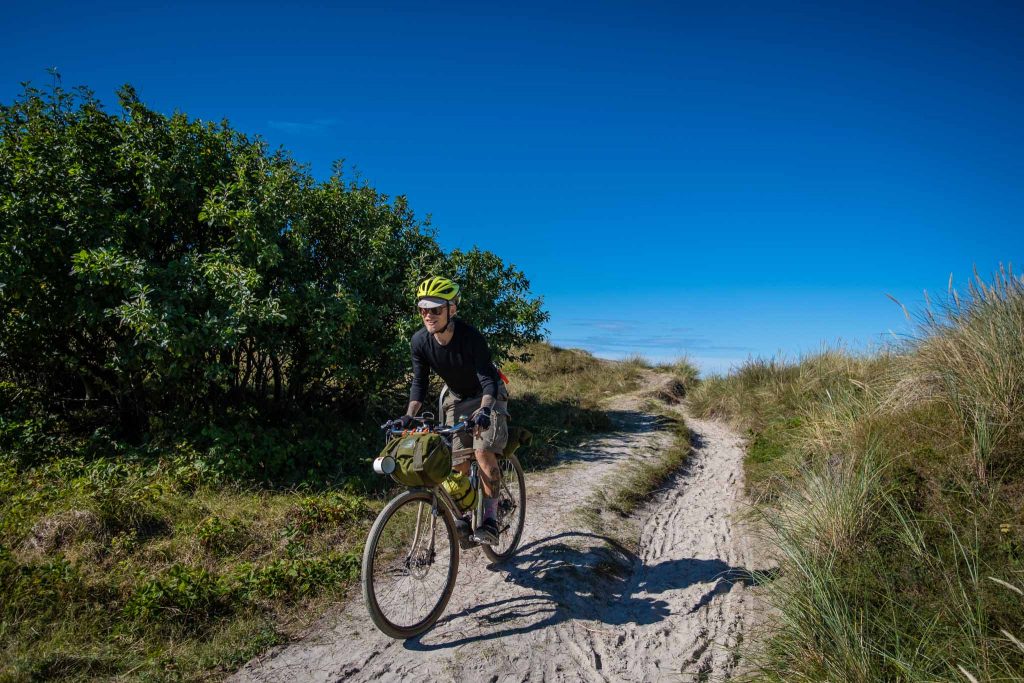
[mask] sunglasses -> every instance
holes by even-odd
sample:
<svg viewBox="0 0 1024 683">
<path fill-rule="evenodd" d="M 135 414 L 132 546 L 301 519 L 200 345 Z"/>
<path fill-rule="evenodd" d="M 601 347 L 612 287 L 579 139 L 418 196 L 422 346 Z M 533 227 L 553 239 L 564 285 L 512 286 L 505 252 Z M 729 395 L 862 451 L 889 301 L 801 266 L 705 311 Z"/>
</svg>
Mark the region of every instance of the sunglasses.
<svg viewBox="0 0 1024 683">
<path fill-rule="evenodd" d="M 437 307 L 428 308 L 418 307 L 419 314 L 422 316 L 431 315 L 439 315 L 444 308 L 442 305 Z"/>
</svg>

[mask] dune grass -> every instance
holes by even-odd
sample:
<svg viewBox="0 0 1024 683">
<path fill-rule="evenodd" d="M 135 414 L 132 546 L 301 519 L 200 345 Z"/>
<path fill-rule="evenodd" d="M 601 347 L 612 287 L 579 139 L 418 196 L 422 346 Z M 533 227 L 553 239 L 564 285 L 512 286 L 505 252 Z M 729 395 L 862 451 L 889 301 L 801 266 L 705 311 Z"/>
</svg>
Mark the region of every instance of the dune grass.
<svg viewBox="0 0 1024 683">
<path fill-rule="evenodd" d="M 687 390 L 693 387 L 700 382 L 700 372 L 687 355 L 678 358 L 673 362 L 659 364 L 656 366 L 658 370 L 672 374 Z"/>
<path fill-rule="evenodd" d="M 582 350 L 560 348 L 542 342 L 525 348 L 531 358 L 527 363 L 507 363 L 502 369 L 509 378 L 511 423 L 526 426 L 534 433 L 533 445 L 519 454 L 525 468 L 536 469 L 553 464 L 558 450 L 574 445 L 585 435 L 608 430 L 612 425 L 603 407 L 608 398 L 631 391 L 637 387 L 642 371 L 650 366 L 640 355 L 617 362 L 602 360 Z"/>
<path fill-rule="evenodd" d="M 991 284 L 975 279 L 964 297 L 951 289 L 947 300 L 922 312 L 917 335 L 902 347 L 860 356 L 834 350 L 790 362 L 755 360 L 727 377 L 708 380 L 691 392 L 691 407 L 700 414 L 724 416 L 750 433 L 746 470 L 782 570 L 767 592 L 779 615 L 762 657 L 758 676 L 764 680 L 850 681 L 1023 680 L 1024 650 L 1017 643 L 1024 625 L 1024 601 L 1014 589 L 1024 584 L 1024 285 L 1010 272 L 1000 272 Z"/>
<path fill-rule="evenodd" d="M 664 415 L 661 428 L 671 430 L 673 437 L 672 446 L 656 454 L 648 460 L 627 463 L 612 479 L 612 484 L 603 491 L 605 503 L 605 508 L 624 516 L 631 514 L 649 498 L 650 494 L 660 488 L 685 462 L 692 450 L 689 430 L 682 418 L 674 415 Z"/>
</svg>

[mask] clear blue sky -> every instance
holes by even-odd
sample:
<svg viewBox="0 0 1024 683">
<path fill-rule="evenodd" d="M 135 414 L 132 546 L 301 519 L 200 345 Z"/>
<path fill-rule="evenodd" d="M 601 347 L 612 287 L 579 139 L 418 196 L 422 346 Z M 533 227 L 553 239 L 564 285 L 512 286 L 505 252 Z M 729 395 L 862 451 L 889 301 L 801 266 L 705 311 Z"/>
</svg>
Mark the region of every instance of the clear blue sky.
<svg viewBox="0 0 1024 683">
<path fill-rule="evenodd" d="M 0 56 L 0 101 L 10 102 L 24 80 L 47 83 L 46 67 L 58 66 L 67 85 L 88 84 L 114 111 L 116 86 L 128 82 L 157 110 L 221 120 L 285 148 L 323 179 L 335 158 L 344 158 L 382 192 L 406 195 L 419 215 L 430 213 L 444 247 L 487 247 L 522 268 L 551 311 L 551 340 L 613 357 L 636 350 L 658 361 L 686 353 L 706 371 L 723 370 L 751 355 L 797 355 L 840 340 L 858 349 L 910 328 L 886 292 L 915 305 L 924 289 L 944 293 L 950 273 L 963 286 L 975 264 L 986 275 L 1004 261 L 1024 267 L 1024 5 L 971 3 L 638 3 L 522 4 L 513 6 L 385 4 L 343 8 L 251 3 L 231 5 L 19 3 L 5 7 Z"/>
</svg>

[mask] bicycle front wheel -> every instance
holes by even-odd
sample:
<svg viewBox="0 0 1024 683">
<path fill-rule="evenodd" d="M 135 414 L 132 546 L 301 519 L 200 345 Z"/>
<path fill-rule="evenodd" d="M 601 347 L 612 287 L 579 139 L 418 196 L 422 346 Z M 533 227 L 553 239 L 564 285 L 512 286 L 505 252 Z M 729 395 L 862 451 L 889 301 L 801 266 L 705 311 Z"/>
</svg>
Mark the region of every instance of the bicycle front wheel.
<svg viewBox="0 0 1024 683">
<path fill-rule="evenodd" d="M 493 562 L 499 562 L 509 558 L 513 555 L 520 541 L 525 521 L 526 497 L 525 475 L 515 454 L 499 457 L 498 462 L 501 472 L 501 480 L 496 522 L 499 530 L 498 543 L 492 546 L 483 545 L 484 554 Z"/>
<path fill-rule="evenodd" d="M 459 560 L 457 538 L 453 520 L 447 508 L 435 502 L 433 493 L 422 490 L 409 490 L 397 496 L 380 513 L 371 528 L 364 551 L 362 563 L 362 589 L 367 608 L 374 623 L 384 634 L 396 638 L 408 638 L 422 633 L 433 625 L 445 609 L 454 588 Z"/>
</svg>

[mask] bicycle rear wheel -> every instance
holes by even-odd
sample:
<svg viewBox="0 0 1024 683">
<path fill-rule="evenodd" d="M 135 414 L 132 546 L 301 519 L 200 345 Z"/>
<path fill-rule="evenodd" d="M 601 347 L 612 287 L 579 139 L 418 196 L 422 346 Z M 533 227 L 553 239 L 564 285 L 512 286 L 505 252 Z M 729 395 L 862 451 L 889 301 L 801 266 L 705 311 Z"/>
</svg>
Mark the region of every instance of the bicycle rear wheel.
<svg viewBox="0 0 1024 683">
<path fill-rule="evenodd" d="M 491 546 L 482 546 L 485 555 L 493 562 L 499 562 L 509 558 L 513 555 L 520 541 L 525 521 L 526 498 L 525 475 L 515 454 L 499 457 L 498 462 L 501 472 L 501 481 L 497 515 L 497 523 L 499 531 L 498 544 Z"/>
<path fill-rule="evenodd" d="M 362 591 L 371 619 L 382 632 L 394 638 L 409 638 L 425 631 L 433 625 L 445 609 L 454 588 L 459 562 L 459 554 L 454 521 L 444 505 L 435 506 L 433 493 L 423 490 L 410 490 L 399 495 L 381 511 L 370 530 L 362 559 Z"/>
</svg>

